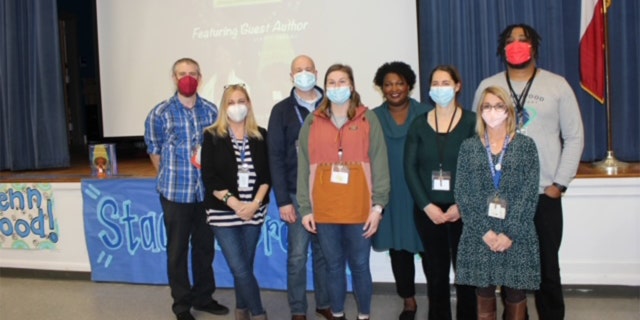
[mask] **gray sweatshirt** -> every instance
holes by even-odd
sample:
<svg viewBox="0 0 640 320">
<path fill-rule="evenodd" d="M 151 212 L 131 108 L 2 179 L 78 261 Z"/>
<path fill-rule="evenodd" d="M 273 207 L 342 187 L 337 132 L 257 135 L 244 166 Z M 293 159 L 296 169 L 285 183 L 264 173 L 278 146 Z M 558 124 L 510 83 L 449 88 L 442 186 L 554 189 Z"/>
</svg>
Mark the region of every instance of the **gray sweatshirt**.
<svg viewBox="0 0 640 320">
<path fill-rule="evenodd" d="M 582 120 L 577 100 L 571 87 L 563 77 L 545 70 L 538 68 L 524 105 L 525 110 L 529 113 L 529 120 L 524 126 L 526 135 L 534 140 L 537 148 L 540 162 L 540 182 L 539 193 L 544 193 L 544 188 L 555 182 L 567 187 L 576 174 L 584 146 L 584 134 Z M 479 100 L 483 90 L 490 86 L 501 86 L 509 93 L 509 89 L 504 71 L 483 80 L 477 88 L 472 106 L 474 111 L 478 109 Z M 522 93 L 527 81 L 512 81 L 511 84 L 516 94 Z"/>
</svg>

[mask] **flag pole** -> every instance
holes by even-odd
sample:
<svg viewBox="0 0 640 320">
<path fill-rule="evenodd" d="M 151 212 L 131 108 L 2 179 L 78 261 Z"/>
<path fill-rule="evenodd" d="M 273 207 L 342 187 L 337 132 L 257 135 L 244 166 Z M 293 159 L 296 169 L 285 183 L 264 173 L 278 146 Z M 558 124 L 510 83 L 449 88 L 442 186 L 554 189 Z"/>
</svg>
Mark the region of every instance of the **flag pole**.
<svg viewBox="0 0 640 320">
<path fill-rule="evenodd" d="M 601 161 L 593 163 L 594 168 L 608 175 L 616 175 L 628 167 L 628 163 L 620 161 L 615 158 L 613 149 L 611 105 L 610 84 L 610 67 L 609 48 L 608 43 L 609 43 L 608 20 L 608 10 L 612 0 L 604 0 L 603 4 L 604 46 L 605 68 L 605 83 L 606 97 L 605 101 L 607 124 L 607 157 Z"/>
</svg>

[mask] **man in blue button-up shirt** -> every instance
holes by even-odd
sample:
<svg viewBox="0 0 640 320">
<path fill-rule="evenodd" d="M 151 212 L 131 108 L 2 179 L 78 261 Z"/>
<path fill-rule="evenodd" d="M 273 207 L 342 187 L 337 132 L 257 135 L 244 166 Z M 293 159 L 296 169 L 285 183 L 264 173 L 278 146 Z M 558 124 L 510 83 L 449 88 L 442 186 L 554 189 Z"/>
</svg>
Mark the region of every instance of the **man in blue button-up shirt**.
<svg viewBox="0 0 640 320">
<path fill-rule="evenodd" d="M 174 63 L 172 77 L 178 91 L 170 98 L 160 103 L 151 110 L 145 122 L 145 140 L 151 161 L 158 172 L 157 183 L 166 228 L 169 284 L 174 301 L 172 309 L 178 320 L 189 320 L 194 319 L 190 311 L 191 308 L 216 314 L 227 314 L 229 310 L 211 298 L 216 288 L 212 264 L 214 256 L 214 236 L 206 221 L 206 215 L 203 207 L 204 191 L 199 165 L 199 152 L 203 137 L 203 130 L 214 122 L 217 116 L 217 107 L 212 103 L 202 98 L 196 93 L 201 76 L 199 64 L 191 58 L 182 58 Z M 188 264 L 189 242 L 191 247 L 193 285 L 189 282 Z"/>
</svg>

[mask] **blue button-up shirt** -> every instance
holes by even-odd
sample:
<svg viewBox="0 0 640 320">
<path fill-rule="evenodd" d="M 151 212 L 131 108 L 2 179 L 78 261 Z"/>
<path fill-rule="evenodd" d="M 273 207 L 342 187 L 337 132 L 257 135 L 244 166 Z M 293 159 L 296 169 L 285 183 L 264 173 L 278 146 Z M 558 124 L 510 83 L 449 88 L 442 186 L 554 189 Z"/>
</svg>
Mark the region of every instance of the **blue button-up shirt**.
<svg viewBox="0 0 640 320">
<path fill-rule="evenodd" d="M 190 160 L 195 150 L 203 143 L 203 130 L 216 120 L 218 111 L 214 104 L 198 96 L 195 106 L 189 110 L 179 101 L 177 94 L 167 100 L 162 102 L 152 109 L 145 122 L 145 142 L 147 146 L 147 153 L 151 154 L 160 155 L 160 164 L 157 179 L 157 188 L 161 195 L 171 201 L 182 203 L 202 202 L 204 198 L 204 188 L 201 176 L 200 170 L 193 166 Z"/>
</svg>

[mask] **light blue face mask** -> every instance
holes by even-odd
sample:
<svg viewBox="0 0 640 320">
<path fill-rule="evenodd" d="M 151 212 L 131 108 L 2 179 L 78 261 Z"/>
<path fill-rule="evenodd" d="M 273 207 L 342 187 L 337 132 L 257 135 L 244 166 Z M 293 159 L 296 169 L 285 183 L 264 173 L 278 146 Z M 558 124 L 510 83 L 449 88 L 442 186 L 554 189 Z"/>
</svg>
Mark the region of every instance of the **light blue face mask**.
<svg viewBox="0 0 640 320">
<path fill-rule="evenodd" d="M 448 86 L 432 86 L 429 91 L 429 95 L 434 102 L 442 107 L 448 107 L 455 97 L 455 92 L 454 87 Z"/>
<path fill-rule="evenodd" d="M 341 105 L 345 103 L 350 99 L 351 95 L 351 90 L 349 86 L 345 86 L 343 87 L 339 87 L 331 88 L 327 89 L 327 94 L 326 92 L 327 97 L 332 103 L 336 104 Z"/>
<path fill-rule="evenodd" d="M 316 77 L 313 73 L 306 71 L 302 71 L 294 75 L 294 84 L 297 89 L 304 91 L 308 91 L 314 88 L 316 84 Z"/>
</svg>

